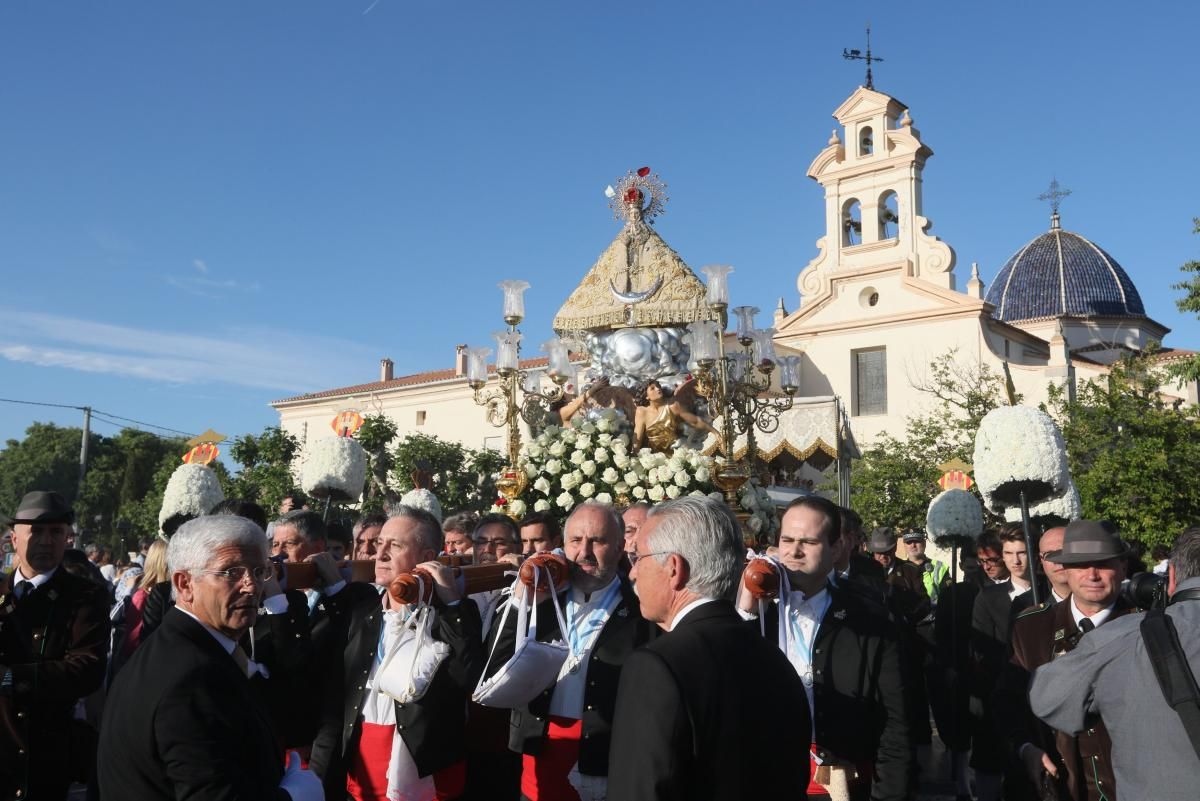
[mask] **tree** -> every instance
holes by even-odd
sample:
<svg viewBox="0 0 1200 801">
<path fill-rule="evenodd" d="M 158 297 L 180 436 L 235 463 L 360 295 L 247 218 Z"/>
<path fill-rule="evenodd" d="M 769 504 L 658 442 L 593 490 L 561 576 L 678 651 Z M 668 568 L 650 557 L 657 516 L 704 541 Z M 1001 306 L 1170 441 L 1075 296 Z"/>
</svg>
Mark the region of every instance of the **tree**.
<svg viewBox="0 0 1200 801">
<path fill-rule="evenodd" d="M 1175 284 L 1171 287 L 1183 291 L 1185 295 L 1175 302 L 1180 311 L 1193 313 L 1200 316 L 1200 260 L 1191 260 L 1181 266 L 1181 271 L 1193 277 Z M 1191 358 L 1177 362 L 1169 368 L 1170 376 L 1185 381 L 1200 381 L 1200 355 L 1193 355 Z M 1193 219 L 1193 233 L 1200 233 L 1200 217 Z"/>
<path fill-rule="evenodd" d="M 929 503 L 938 492 L 939 465 L 956 458 L 971 463 L 975 433 L 983 416 L 1002 403 L 1006 393 L 1006 379 L 984 363 L 959 361 L 956 349 L 951 349 L 930 362 L 928 376 L 913 382 L 913 387 L 937 401 L 934 412 L 907 417 L 905 435 L 900 439 L 887 434 L 866 447 L 851 468 L 851 504 L 868 526 L 891 526 L 899 528 L 924 528 Z"/>
<path fill-rule="evenodd" d="M 1128 355 L 1112 365 L 1107 375 L 1078 386 L 1073 403 L 1062 389 L 1053 386 L 1047 406 L 1062 428 L 1073 479 L 1079 492 L 1084 518 L 1108 520 L 1117 525 L 1123 536 L 1148 545 L 1169 544 L 1200 517 L 1200 475 L 1194 468 L 1200 461 L 1200 417 L 1195 406 L 1184 406 L 1161 394 L 1163 376 L 1155 361 L 1158 348 L 1149 348 L 1141 353 Z"/>
<path fill-rule="evenodd" d="M 446 513 L 470 510 L 480 511 L 489 508 L 496 497 L 494 477 L 503 465 L 503 454 L 486 449 L 474 450 L 455 442 L 447 442 L 432 436 L 411 434 L 400 440 L 392 453 L 392 483 L 404 492 L 413 489 L 412 473 L 419 467 L 432 474 L 433 490 Z"/>
<path fill-rule="evenodd" d="M 296 437 L 278 427 L 267 427 L 260 436 L 245 435 L 236 439 L 229 451 L 230 457 L 242 466 L 242 470 L 232 481 L 228 495 L 254 501 L 264 508 L 269 516 L 278 508 L 284 497 L 298 490 L 296 478 L 292 471 L 292 464 L 300 449 L 300 444 Z"/>
<path fill-rule="evenodd" d="M 368 480 L 363 499 L 363 512 L 373 512 L 383 510 L 386 501 L 393 500 L 395 493 L 388 487 L 388 475 L 394 464 L 393 456 L 388 450 L 388 446 L 396 439 L 398 429 L 394 421 L 384 415 L 367 415 L 355 436 L 369 456 Z"/>
</svg>

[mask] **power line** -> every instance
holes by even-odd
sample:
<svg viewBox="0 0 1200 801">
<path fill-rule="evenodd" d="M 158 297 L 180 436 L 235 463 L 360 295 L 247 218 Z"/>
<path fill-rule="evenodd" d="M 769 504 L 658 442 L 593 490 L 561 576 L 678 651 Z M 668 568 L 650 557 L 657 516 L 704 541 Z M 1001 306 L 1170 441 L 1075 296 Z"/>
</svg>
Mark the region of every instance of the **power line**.
<svg viewBox="0 0 1200 801">
<path fill-rule="evenodd" d="M 103 414 L 105 416 L 126 422 L 170 432 L 191 438 L 195 436 L 195 434 L 171 428 L 132 419 L 104 411 L 93 409 L 93 413 Z"/>
<path fill-rule="evenodd" d="M 154 431 L 150 431 L 140 428 L 136 428 L 128 424 L 93 411 L 92 420 L 111 425 L 118 429 L 125 430 L 135 430 L 165 440 L 172 440 L 179 438 L 175 436 L 168 436 Z"/>
<path fill-rule="evenodd" d="M 121 427 L 125 427 L 120 421 L 168 432 L 190 438 L 196 435 L 192 433 L 129 418 L 112 413 L 92 408 L 91 410 L 94 415 L 102 415 L 108 418 L 105 422 Z M 84 411 L 90 407 L 6 398 L 0 398 L 0 402 L 55 408 L 71 409 L 79 411 Z"/>
<path fill-rule="evenodd" d="M 4 402 L 27 405 L 61 408 L 71 409 L 83 411 L 86 407 L 63 404 L 50 403 L 46 402 L 38 402 L 5 398 L 0 398 L 0 402 Z"/>
</svg>

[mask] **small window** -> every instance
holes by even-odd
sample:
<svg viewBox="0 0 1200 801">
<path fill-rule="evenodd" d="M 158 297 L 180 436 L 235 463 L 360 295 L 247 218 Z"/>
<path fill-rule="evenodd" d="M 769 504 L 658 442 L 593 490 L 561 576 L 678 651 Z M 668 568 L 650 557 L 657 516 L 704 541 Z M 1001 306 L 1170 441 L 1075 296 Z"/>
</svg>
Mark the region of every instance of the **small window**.
<svg viewBox="0 0 1200 801">
<path fill-rule="evenodd" d="M 859 156 L 862 157 L 873 155 L 873 132 L 871 127 L 866 126 L 860 129 L 859 144 Z"/>
<path fill-rule="evenodd" d="M 886 348 L 876 348 L 875 349 L 852 351 L 854 374 L 854 405 L 853 414 L 859 416 L 887 414 L 887 389 Z"/>
<path fill-rule="evenodd" d="M 418 410 L 416 413 L 416 425 L 421 426 L 425 424 L 426 420 L 426 411 L 422 410 Z"/>
<path fill-rule="evenodd" d="M 852 199 L 846 202 L 843 207 L 842 225 L 843 229 L 843 246 L 850 246 L 862 243 L 861 209 L 858 200 Z"/>
</svg>

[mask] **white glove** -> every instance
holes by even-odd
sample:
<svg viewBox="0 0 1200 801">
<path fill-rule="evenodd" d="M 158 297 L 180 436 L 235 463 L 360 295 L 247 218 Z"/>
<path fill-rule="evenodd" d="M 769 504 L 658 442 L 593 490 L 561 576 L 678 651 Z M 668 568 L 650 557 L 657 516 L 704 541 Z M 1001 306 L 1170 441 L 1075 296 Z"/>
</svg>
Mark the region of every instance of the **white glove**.
<svg viewBox="0 0 1200 801">
<path fill-rule="evenodd" d="M 289 751 L 287 757 L 287 764 L 284 776 L 280 784 L 280 788 L 287 792 L 292 801 L 325 801 L 324 789 L 321 780 L 316 774 L 309 770 L 301 768 L 301 760 L 296 751 Z"/>
</svg>

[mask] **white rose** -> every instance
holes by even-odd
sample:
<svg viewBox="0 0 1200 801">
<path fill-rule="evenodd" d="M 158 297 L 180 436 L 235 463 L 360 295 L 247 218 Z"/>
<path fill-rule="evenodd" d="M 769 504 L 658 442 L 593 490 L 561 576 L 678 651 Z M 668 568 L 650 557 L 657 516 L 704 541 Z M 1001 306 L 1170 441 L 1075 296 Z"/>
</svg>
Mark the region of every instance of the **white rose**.
<svg viewBox="0 0 1200 801">
<path fill-rule="evenodd" d="M 686 471 L 681 469 L 673 475 L 673 480 L 675 484 L 682 488 L 688 486 L 691 482 L 691 478 Z"/>
<path fill-rule="evenodd" d="M 556 498 L 556 504 L 564 510 L 569 510 L 575 503 L 573 496 L 568 492 L 563 492 Z"/>
<path fill-rule="evenodd" d="M 587 476 L 593 476 L 597 471 L 597 465 L 595 461 L 591 460 L 585 460 L 580 466 L 582 473 Z"/>
<path fill-rule="evenodd" d="M 552 444 L 549 448 L 549 452 L 552 456 L 559 457 L 563 456 L 566 449 L 564 444 L 561 440 Z"/>
<path fill-rule="evenodd" d="M 584 477 L 581 471 L 577 469 L 577 470 L 572 471 L 571 475 L 577 485 L 583 482 Z"/>
<path fill-rule="evenodd" d="M 613 487 L 614 491 L 620 494 L 628 493 L 630 490 L 630 486 L 623 481 L 614 484 Z"/>
<path fill-rule="evenodd" d="M 582 484 L 579 488 L 579 494 L 585 498 L 589 498 L 593 496 L 596 490 L 595 485 L 590 482 Z"/>
<path fill-rule="evenodd" d="M 612 442 L 613 438 L 611 434 L 607 433 L 603 433 L 598 435 L 596 439 L 597 444 L 604 446 L 609 446 Z"/>
<path fill-rule="evenodd" d="M 621 446 L 627 449 L 630 444 L 630 439 L 629 435 L 625 434 L 620 434 L 616 437 L 615 442 L 619 443 Z"/>
<path fill-rule="evenodd" d="M 524 470 L 528 479 L 535 479 L 540 473 L 540 469 L 532 463 L 526 463 L 524 466 Z"/>
<path fill-rule="evenodd" d="M 578 479 L 576 479 L 573 473 L 565 473 L 561 479 L 561 485 L 564 490 L 570 490 L 576 487 L 580 483 Z"/>
<path fill-rule="evenodd" d="M 621 452 L 614 452 L 613 459 L 615 466 L 621 469 L 624 469 L 628 467 L 630 463 L 630 458 L 625 454 Z"/>
<path fill-rule="evenodd" d="M 599 432 L 611 432 L 613 429 L 613 424 L 611 420 L 606 417 L 602 417 L 596 422 L 596 427 Z"/>
<path fill-rule="evenodd" d="M 618 471 L 611 467 L 605 469 L 601 476 L 601 480 L 610 485 L 615 484 L 620 478 Z"/>
<path fill-rule="evenodd" d="M 649 470 L 656 466 L 653 452 L 643 449 L 638 456 L 638 460 L 645 470 Z"/>
<path fill-rule="evenodd" d="M 562 470 L 562 462 L 557 459 L 551 459 L 545 463 L 545 471 L 551 475 L 558 475 Z"/>
<path fill-rule="evenodd" d="M 588 435 L 596 433 L 597 430 L 595 425 L 589 421 L 584 423 L 579 429 L 583 434 Z"/>
<path fill-rule="evenodd" d="M 544 450 L 543 448 L 536 444 L 530 444 L 526 451 L 529 458 L 534 459 L 539 459 L 543 456 Z"/>
<path fill-rule="evenodd" d="M 679 497 L 682 493 L 681 488 L 673 484 L 666 487 L 666 495 L 671 499 L 675 499 Z"/>
<path fill-rule="evenodd" d="M 640 478 L 636 472 L 631 471 L 624 474 L 624 481 L 631 486 L 637 486 L 640 482 Z"/>
<path fill-rule="evenodd" d="M 575 444 L 576 448 L 583 449 L 590 448 L 592 445 L 592 438 L 587 435 L 580 435 L 576 440 Z"/>
<path fill-rule="evenodd" d="M 573 429 L 564 429 L 561 436 L 561 440 L 565 443 L 572 444 L 576 441 L 577 433 Z"/>
<path fill-rule="evenodd" d="M 613 503 L 613 499 L 610 493 L 602 492 L 597 494 L 595 498 L 596 501 L 603 504 L 610 505 Z"/>
<path fill-rule="evenodd" d="M 598 447 L 594 452 L 593 457 L 596 462 L 601 463 L 607 463 L 609 459 L 609 453 L 602 447 Z"/>
<path fill-rule="evenodd" d="M 634 497 L 638 499 L 643 499 L 647 496 L 647 492 L 645 488 L 640 486 L 634 486 L 631 491 Z"/>
<path fill-rule="evenodd" d="M 569 460 L 575 465 L 580 465 L 586 460 L 586 454 L 582 451 L 577 450 L 572 452 Z"/>
<path fill-rule="evenodd" d="M 659 486 L 655 486 L 650 488 L 647 494 L 651 500 L 657 502 L 663 500 L 665 494 L 663 488 Z"/>
<path fill-rule="evenodd" d="M 539 477 L 533 484 L 534 489 L 543 494 L 548 494 L 551 488 L 550 482 L 544 477 Z"/>
<path fill-rule="evenodd" d="M 525 501 L 518 499 L 511 502 L 510 507 L 512 514 L 519 517 L 524 515 L 528 509 Z"/>
<path fill-rule="evenodd" d="M 695 480 L 700 483 L 705 483 L 709 481 L 710 477 L 709 471 L 705 466 L 701 466 L 696 469 L 695 476 Z"/>
<path fill-rule="evenodd" d="M 683 469 L 685 465 L 685 461 L 678 456 L 674 456 L 668 460 L 667 464 L 673 473 L 677 472 Z"/>
<path fill-rule="evenodd" d="M 545 499 L 540 499 L 535 502 L 534 507 L 534 512 L 543 512 L 549 510 L 551 507 L 550 503 Z"/>
</svg>

